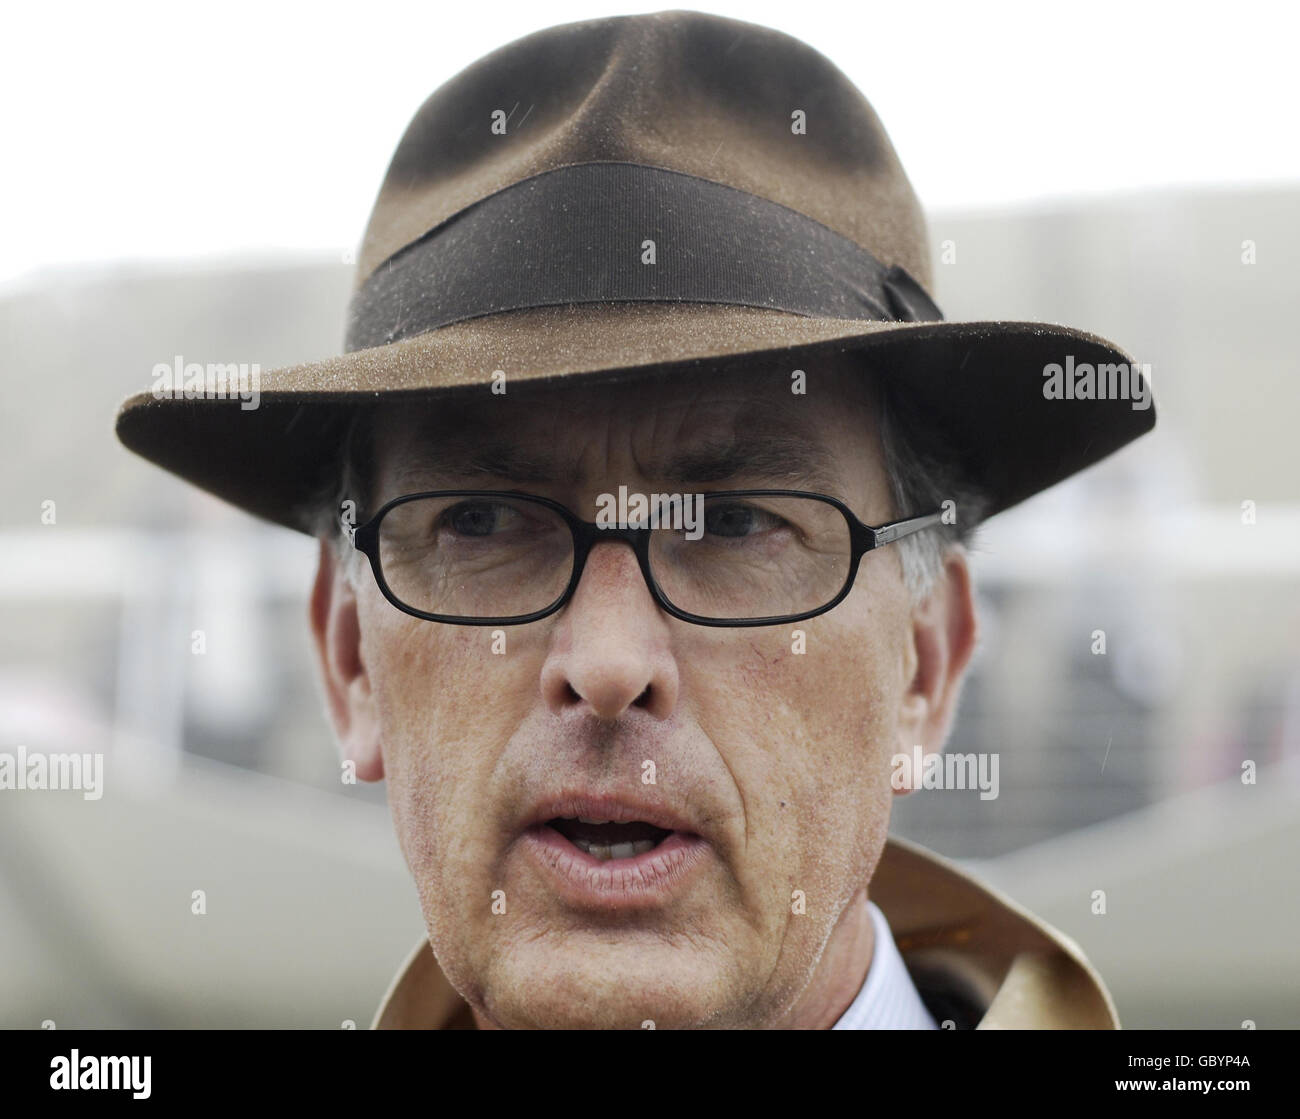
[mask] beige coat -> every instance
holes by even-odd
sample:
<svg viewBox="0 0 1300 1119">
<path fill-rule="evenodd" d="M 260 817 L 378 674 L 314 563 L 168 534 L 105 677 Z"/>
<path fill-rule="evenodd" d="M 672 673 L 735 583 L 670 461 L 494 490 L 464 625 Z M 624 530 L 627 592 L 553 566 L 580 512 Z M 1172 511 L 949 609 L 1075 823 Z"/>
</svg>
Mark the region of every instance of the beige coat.
<svg viewBox="0 0 1300 1119">
<path fill-rule="evenodd" d="M 886 915 L 907 968 L 935 1017 L 950 1028 L 1011 1029 L 1118 1029 L 1120 1024 L 1109 993 L 1076 944 L 1068 937 L 933 853 L 901 839 L 889 839 L 871 886 L 870 896 Z M 422 939 L 395 977 L 371 1025 L 377 1029 L 437 1029 L 476 1028 L 469 1007 L 445 979 L 426 941 Z"/>
</svg>

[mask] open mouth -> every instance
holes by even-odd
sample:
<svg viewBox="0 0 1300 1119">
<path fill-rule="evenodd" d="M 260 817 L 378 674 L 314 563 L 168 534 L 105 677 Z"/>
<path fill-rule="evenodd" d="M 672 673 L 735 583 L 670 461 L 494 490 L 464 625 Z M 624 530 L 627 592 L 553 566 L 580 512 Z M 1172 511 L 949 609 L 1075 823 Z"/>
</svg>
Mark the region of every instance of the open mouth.
<svg viewBox="0 0 1300 1119">
<path fill-rule="evenodd" d="M 642 821 L 617 822 L 580 817 L 573 818 L 556 817 L 547 821 L 546 826 L 556 831 L 575 846 L 598 860 L 605 861 L 633 858 L 655 849 L 674 832 Z"/>
</svg>

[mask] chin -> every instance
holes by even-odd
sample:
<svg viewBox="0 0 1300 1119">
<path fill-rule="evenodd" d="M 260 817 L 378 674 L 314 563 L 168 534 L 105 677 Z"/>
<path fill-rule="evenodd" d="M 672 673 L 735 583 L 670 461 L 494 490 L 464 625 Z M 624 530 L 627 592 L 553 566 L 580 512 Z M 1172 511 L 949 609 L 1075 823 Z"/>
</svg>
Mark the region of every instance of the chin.
<svg viewBox="0 0 1300 1119">
<path fill-rule="evenodd" d="M 484 1013 L 502 1028 L 594 1029 L 703 1028 L 716 1023 L 728 993 L 715 959 L 699 958 L 700 949 L 636 944 L 621 946 L 583 944 L 587 937 L 573 936 L 564 948 L 540 941 L 517 948 L 491 968 L 492 980 L 485 986 Z"/>
</svg>

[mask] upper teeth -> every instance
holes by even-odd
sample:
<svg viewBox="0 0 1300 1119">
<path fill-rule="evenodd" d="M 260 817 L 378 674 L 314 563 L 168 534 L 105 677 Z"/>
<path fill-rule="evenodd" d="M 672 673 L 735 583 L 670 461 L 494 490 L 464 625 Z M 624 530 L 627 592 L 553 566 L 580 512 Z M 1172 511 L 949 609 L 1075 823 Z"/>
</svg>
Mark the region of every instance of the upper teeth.
<svg viewBox="0 0 1300 1119">
<path fill-rule="evenodd" d="M 581 849 L 600 860 L 631 858 L 654 848 L 657 844 L 652 840 L 643 840 L 632 842 L 626 842 L 609 845 L 588 842 L 579 837 L 571 841 Z"/>
</svg>

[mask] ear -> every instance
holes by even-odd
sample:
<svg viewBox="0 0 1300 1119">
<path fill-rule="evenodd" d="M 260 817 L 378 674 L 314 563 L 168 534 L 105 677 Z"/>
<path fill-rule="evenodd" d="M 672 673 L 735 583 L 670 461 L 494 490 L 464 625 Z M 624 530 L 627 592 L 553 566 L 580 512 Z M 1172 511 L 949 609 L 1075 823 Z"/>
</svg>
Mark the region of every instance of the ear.
<svg viewBox="0 0 1300 1119">
<path fill-rule="evenodd" d="M 357 776 L 363 781 L 377 781 L 384 777 L 379 725 L 371 688 L 362 655 L 359 615 L 355 592 L 332 546 L 323 539 L 319 545 L 318 566 L 309 606 L 309 617 L 315 649 L 329 712 L 344 758 L 354 763 Z"/>
<path fill-rule="evenodd" d="M 905 665 L 907 682 L 900 710 L 897 751 L 910 757 L 918 744 L 926 755 L 941 751 L 950 733 L 965 673 L 978 638 L 971 576 L 966 555 L 959 549 L 950 552 L 929 596 L 913 609 Z M 902 794 L 910 789 L 895 789 Z"/>
</svg>

